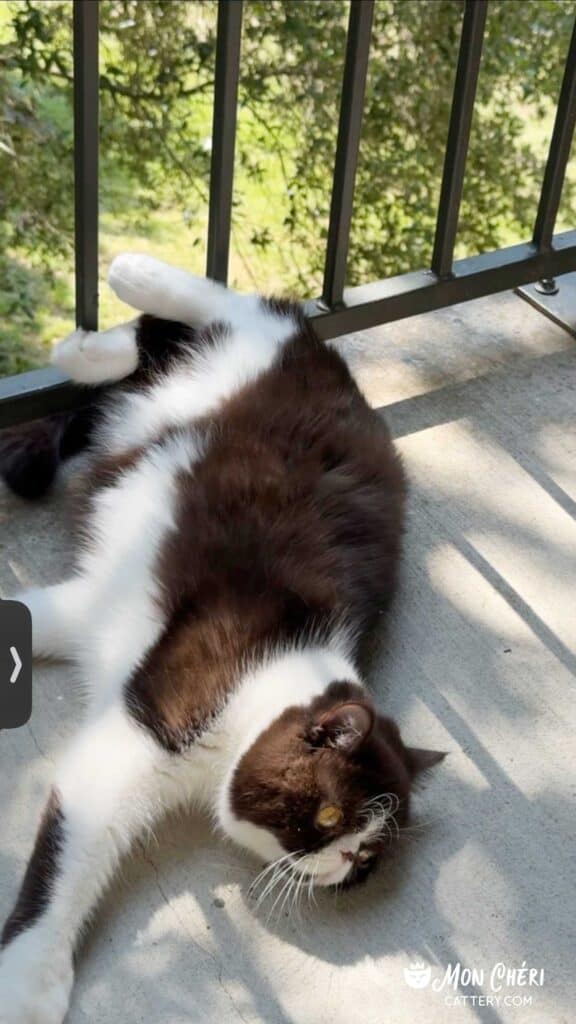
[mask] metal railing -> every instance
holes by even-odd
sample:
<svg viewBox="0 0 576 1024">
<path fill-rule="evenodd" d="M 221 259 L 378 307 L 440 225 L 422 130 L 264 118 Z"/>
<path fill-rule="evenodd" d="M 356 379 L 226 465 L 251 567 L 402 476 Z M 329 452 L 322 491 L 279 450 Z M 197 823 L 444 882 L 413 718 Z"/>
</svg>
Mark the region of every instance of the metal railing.
<svg viewBox="0 0 576 1024">
<path fill-rule="evenodd" d="M 488 4 L 488 0 L 466 0 L 450 118 L 431 267 L 351 289 L 344 288 L 374 6 L 374 0 L 351 0 L 333 181 L 322 297 L 304 305 L 320 337 L 327 339 L 576 270 L 576 230 L 553 235 L 576 119 L 576 23 L 571 37 L 535 223 L 532 241 L 457 261 L 453 259 Z M 76 323 L 92 330 L 97 326 L 98 258 L 98 0 L 74 0 L 74 112 Z M 218 16 L 206 275 L 220 281 L 227 281 L 230 242 L 237 104 L 241 54 L 242 0 L 219 0 Z M 63 379 L 55 369 L 47 368 L 0 380 L 0 427 L 81 405 L 85 392 Z"/>
</svg>

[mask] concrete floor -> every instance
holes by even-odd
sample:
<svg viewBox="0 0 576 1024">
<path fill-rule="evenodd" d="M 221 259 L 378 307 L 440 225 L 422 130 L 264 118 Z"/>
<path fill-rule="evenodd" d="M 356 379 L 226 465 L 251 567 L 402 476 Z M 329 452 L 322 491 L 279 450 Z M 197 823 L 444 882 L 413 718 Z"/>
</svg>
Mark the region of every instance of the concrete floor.
<svg viewBox="0 0 576 1024">
<path fill-rule="evenodd" d="M 575 1019 L 574 769 L 576 570 L 576 356 L 573 339 L 516 296 L 505 294 L 343 339 L 341 343 L 372 403 L 386 410 L 413 481 L 403 587 L 380 643 L 373 684 L 385 706 L 398 717 L 409 742 L 449 750 L 450 756 L 419 797 L 415 829 L 396 863 L 360 890 L 338 899 L 325 898 L 300 921 L 255 916 L 247 891 L 255 866 L 240 854 L 214 841 L 202 821 L 171 822 L 154 847 L 138 851 L 105 903 L 82 956 L 69 1022 L 75 1024 L 219 1022 L 409 1024 L 413 1022 L 524 1021 L 553 1024 Z M 81 712 L 69 671 L 62 666 L 36 668 L 34 708 L 30 726 L 0 736 L 0 913 L 10 908 L 51 778 L 53 762 Z M 8 597 L 18 586 L 61 579 L 71 561 L 62 493 L 40 507 L 22 505 L 3 494 L 0 509 L 1 594 Z M 415 960 L 431 966 L 433 978 L 441 978 L 449 964 L 476 970 L 476 984 L 459 988 L 410 987 L 403 973 Z M 490 980 L 493 967 L 544 969 L 544 985 L 531 987 Z"/>
</svg>

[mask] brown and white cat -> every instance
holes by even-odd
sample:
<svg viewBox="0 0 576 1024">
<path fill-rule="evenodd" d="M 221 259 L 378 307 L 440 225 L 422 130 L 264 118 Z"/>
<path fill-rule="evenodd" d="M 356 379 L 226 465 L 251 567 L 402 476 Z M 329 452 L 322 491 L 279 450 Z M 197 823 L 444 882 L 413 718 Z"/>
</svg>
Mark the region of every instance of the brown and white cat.
<svg viewBox="0 0 576 1024">
<path fill-rule="evenodd" d="M 208 810 L 217 829 L 268 864 L 266 884 L 339 886 L 364 879 L 407 814 L 413 778 L 444 755 L 405 747 L 396 724 L 377 711 L 358 673 L 358 644 L 395 588 L 406 489 L 403 471 L 382 419 L 368 407 L 339 354 L 319 341 L 297 305 L 241 295 L 144 256 L 123 255 L 113 262 L 109 282 L 119 298 L 148 315 L 100 334 L 77 331 L 55 348 L 54 361 L 77 382 L 95 385 L 123 380 L 81 416 L 49 421 L 4 442 L 4 475 L 21 493 L 38 494 L 49 482 L 60 454 L 88 444 L 83 530 L 86 540 L 73 576 L 61 584 L 21 595 L 32 611 L 35 654 L 75 659 L 89 696 L 83 725 L 61 760 L 17 903 L 4 928 L 0 961 L 0 1021 L 4 1024 L 61 1024 L 70 1000 L 75 944 L 116 867 L 135 838 L 173 807 L 196 805 Z"/>
</svg>

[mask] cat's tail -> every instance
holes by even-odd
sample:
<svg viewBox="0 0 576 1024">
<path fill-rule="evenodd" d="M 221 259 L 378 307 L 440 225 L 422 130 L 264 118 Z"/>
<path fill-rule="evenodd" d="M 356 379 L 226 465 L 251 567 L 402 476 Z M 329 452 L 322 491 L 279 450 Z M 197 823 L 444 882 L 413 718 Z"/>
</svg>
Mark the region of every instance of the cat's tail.
<svg viewBox="0 0 576 1024">
<path fill-rule="evenodd" d="M 37 500 L 43 497 L 51 487 L 64 460 L 88 447 L 91 439 L 94 425 L 98 412 L 95 402 L 77 411 L 52 416 L 0 432 L 0 476 L 15 494 L 29 500 Z"/>
</svg>

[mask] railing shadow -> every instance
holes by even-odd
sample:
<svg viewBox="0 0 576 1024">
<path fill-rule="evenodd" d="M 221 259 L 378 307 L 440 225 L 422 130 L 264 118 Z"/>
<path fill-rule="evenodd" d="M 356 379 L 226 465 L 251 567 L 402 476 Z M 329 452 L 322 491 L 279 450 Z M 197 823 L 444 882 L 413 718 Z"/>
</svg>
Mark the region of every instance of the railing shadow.
<svg viewBox="0 0 576 1024">
<path fill-rule="evenodd" d="M 84 948 L 70 1021 L 89 1019 L 94 1006 L 109 1006 L 122 1021 L 262 1019 L 270 1023 L 309 1020 L 311 1005 L 330 1020 L 347 1019 L 355 1006 L 365 1020 L 419 1019 L 444 1010 L 431 993 L 413 993 L 401 980 L 406 959 L 423 959 L 441 969 L 455 962 L 488 969 L 497 961 L 545 968 L 548 983 L 539 1017 L 549 1019 L 552 1000 L 559 1019 L 572 1011 L 568 986 L 573 968 L 572 918 L 568 860 L 573 814 L 566 770 L 570 741 L 567 699 L 576 661 L 562 615 L 552 613 L 545 596 L 527 597 L 521 567 L 510 576 L 485 550 L 481 539 L 496 537 L 503 553 L 522 548 L 550 573 L 573 575 L 574 557 L 552 519 L 551 501 L 563 517 L 574 517 L 575 498 L 555 480 L 538 447 L 542 429 L 564 427 L 573 415 L 566 378 L 575 363 L 570 349 L 533 359 L 518 359 L 483 377 L 444 386 L 384 409 L 404 450 L 412 485 L 406 564 L 400 596 L 373 641 L 371 676 L 379 702 L 398 718 L 407 741 L 448 749 L 450 754 L 421 795 L 415 821 L 424 827 L 408 833 L 398 852 L 366 886 L 335 899 L 325 894 L 299 917 L 267 917 L 267 906 L 257 913 L 247 889 L 258 867 L 208 834 L 206 824 L 195 820 L 172 821 L 162 833 L 160 847 L 146 849 L 125 866 L 125 882 L 114 887 Z M 443 453 L 418 455 L 416 434 L 457 427 L 448 444 L 473 444 L 502 457 L 493 464 L 542 492 L 542 515 L 532 520 L 516 492 L 505 509 L 494 502 L 492 490 L 509 488 L 507 476 L 492 479 L 480 499 L 436 471 Z M 26 511 L 25 525 L 32 532 L 49 527 L 51 542 L 68 551 L 57 500 L 43 512 Z M 49 572 L 41 546 L 5 566 L 5 581 Z M 35 786 L 42 777 L 38 754 L 51 751 L 58 726 L 56 714 L 39 733 L 40 750 L 26 750 Z M 485 1024 L 511 1019 L 494 1006 L 475 1006 L 472 1012 Z M 52 671 L 42 707 L 49 709 L 59 692 L 60 678 Z M 15 865 L 3 841 L 0 878 L 15 877 Z M 538 380 L 548 380 L 529 416 L 524 414 Z M 436 574 L 438 559 L 447 576 Z M 8 804 L 21 797 L 9 792 Z"/>
</svg>

